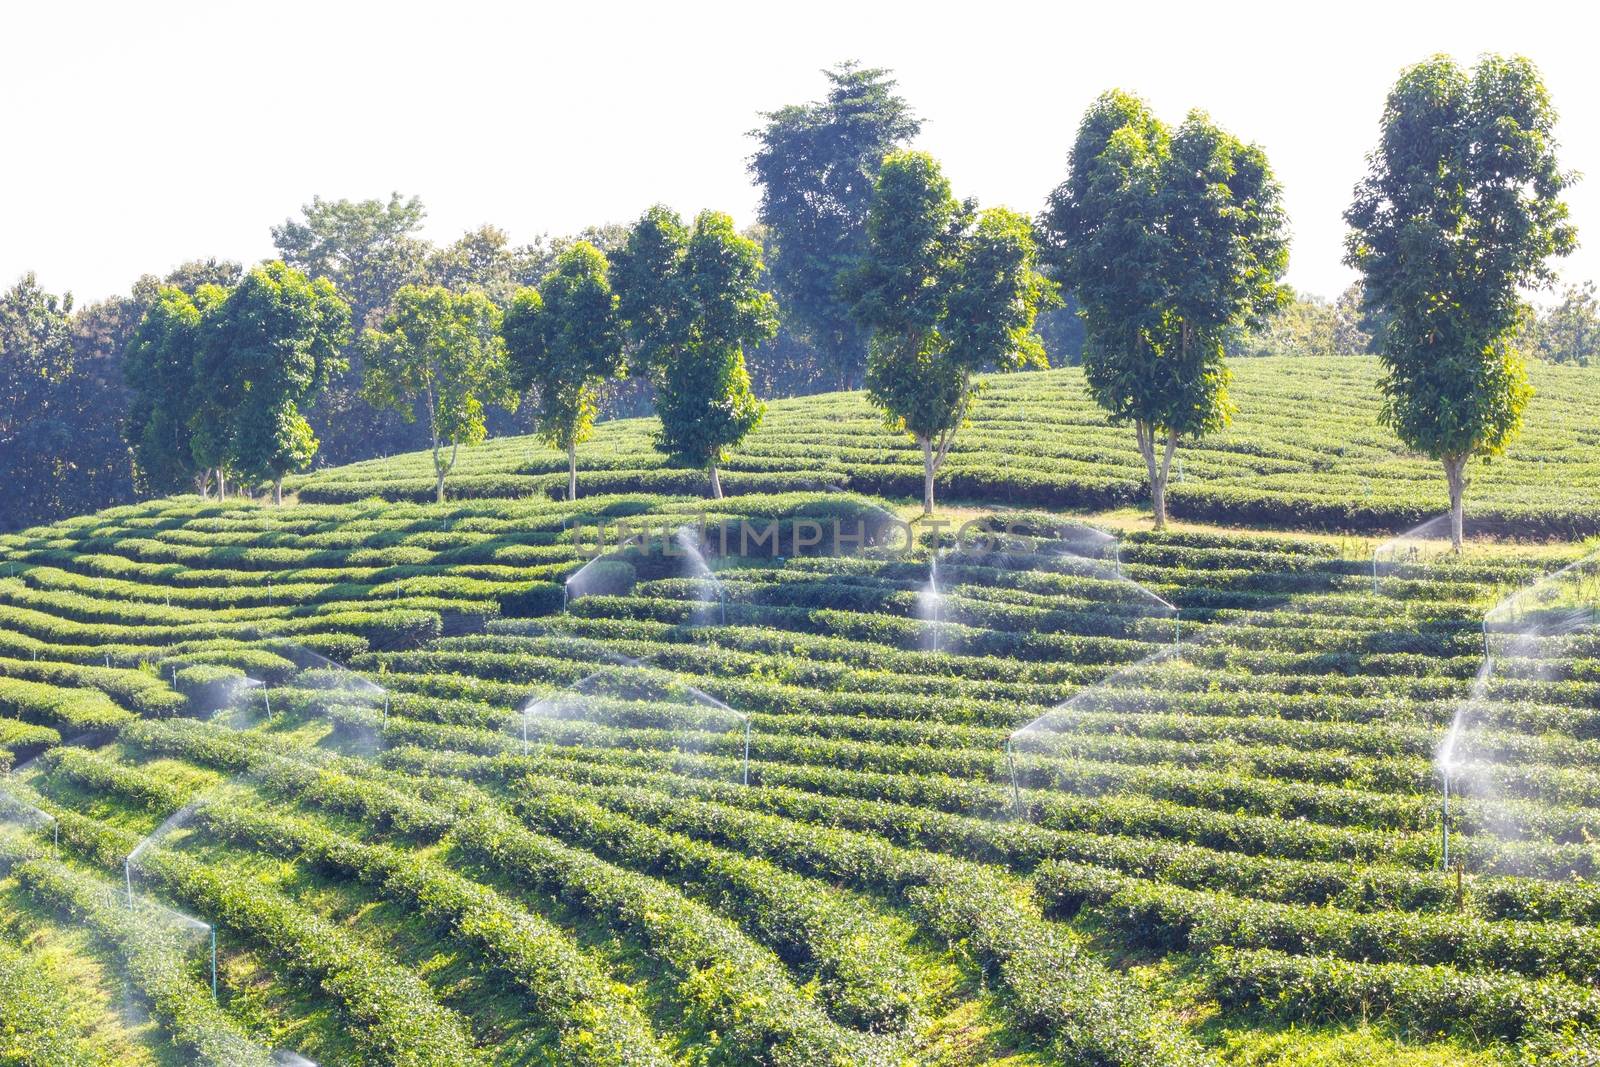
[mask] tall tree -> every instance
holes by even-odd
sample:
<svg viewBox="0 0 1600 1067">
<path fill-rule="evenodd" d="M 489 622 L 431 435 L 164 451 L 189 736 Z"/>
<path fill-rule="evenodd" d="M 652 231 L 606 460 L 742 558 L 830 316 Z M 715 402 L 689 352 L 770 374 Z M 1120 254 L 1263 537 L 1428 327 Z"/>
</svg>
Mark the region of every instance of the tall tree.
<svg viewBox="0 0 1600 1067">
<path fill-rule="evenodd" d="M 406 286 L 396 294 L 391 310 L 378 328 L 365 331 L 362 346 L 366 366 L 363 394 L 372 405 L 392 409 L 412 420 L 419 404 L 428 419 L 437 502 L 444 503 L 446 478 L 455 465 L 461 444 L 472 446 L 484 440 L 486 405 L 516 406 L 517 395 L 510 385 L 499 310 L 483 292 L 454 293 L 441 286 Z"/>
<path fill-rule="evenodd" d="M 213 397 L 224 404 L 230 464 L 243 475 L 272 482 L 274 503 L 281 504 L 283 475 L 307 467 L 317 449 L 317 439 L 302 412 L 325 389 L 333 374 L 344 367 L 340 353 L 350 337 L 350 309 L 327 278 L 313 280 L 279 260 L 253 268 L 205 318 L 199 360 L 213 386 Z"/>
<path fill-rule="evenodd" d="M 115 430 L 129 460 L 128 485 L 130 493 L 167 493 L 194 489 L 204 495 L 209 487 L 209 472 L 196 468 L 190 422 L 195 416 L 198 397 L 196 364 L 201 316 L 243 277 L 242 264 L 212 257 L 184 262 L 162 279 L 146 274 L 136 281 L 129 296 L 115 296 L 82 310 L 73 321 L 80 357 L 106 367 L 105 373 L 121 378 L 121 392 L 111 399 L 118 413 Z"/>
<path fill-rule="evenodd" d="M 1367 303 L 1389 315 L 1378 345 L 1384 366 L 1382 419 L 1406 445 L 1443 464 L 1449 493 L 1452 543 L 1459 552 L 1462 543 L 1467 462 L 1475 456 L 1488 460 L 1502 452 L 1519 428 L 1531 388 L 1513 340 L 1523 314 L 1518 290 L 1554 282 L 1550 259 L 1571 252 L 1577 240 L 1561 195 L 1574 178 L 1559 168 L 1553 134 L 1557 117 L 1537 67 L 1522 57 L 1485 56 L 1470 72 L 1441 54 L 1405 70 L 1387 98 L 1379 140 L 1347 214 L 1346 262 L 1363 273 Z"/>
<path fill-rule="evenodd" d="M 986 368 L 1005 370 L 1047 365 L 1044 349 L 1033 328 L 1038 311 L 1058 303 L 1055 286 L 1036 270 L 1036 246 L 1027 217 L 997 207 L 977 214 L 972 204 L 957 203 L 937 163 L 925 153 L 897 152 L 883 160 L 867 225 L 869 240 L 864 262 L 844 283 L 860 321 L 872 332 L 866 382 L 869 398 L 918 443 L 924 459 L 923 514 L 932 514 L 938 473 L 981 385 L 974 376 Z"/>
<path fill-rule="evenodd" d="M 513 385 L 522 390 L 532 390 L 536 402 L 535 432 L 548 446 L 565 450 L 568 458 L 568 500 L 577 499 L 577 446 L 590 437 L 598 408 L 597 395 L 604 382 L 623 373 L 622 330 L 605 255 L 591 244 L 579 240 L 557 256 L 552 271 L 543 278 L 538 289 L 521 289 L 505 314 L 502 326 Z"/>
<path fill-rule="evenodd" d="M 272 236 L 281 260 L 309 276 L 330 279 L 351 308 L 354 334 L 377 323 L 403 286 L 428 282 L 429 245 L 417 235 L 426 213 L 420 199 L 394 193 L 386 200 L 326 200 L 318 196 L 302 208 L 302 216 L 272 228 Z M 406 422 L 398 413 L 374 410 L 360 399 L 363 377 L 361 347 L 353 341 L 340 353 L 347 367 L 335 376 L 309 417 L 327 460 L 344 463 L 401 449 L 409 438 Z"/>
<path fill-rule="evenodd" d="M 162 494 L 193 488 L 205 494 L 211 463 L 203 463 L 196 449 L 193 422 L 204 389 L 199 376 L 202 321 L 207 311 L 226 296 L 218 286 L 200 286 L 194 295 L 171 285 L 162 286 L 139 322 L 126 348 L 125 367 L 132 398 L 123 432 L 134 453 L 137 483 L 143 492 Z"/>
<path fill-rule="evenodd" d="M 44 290 L 30 271 L 0 297 L 0 486 L 0 528 L 18 527 L 40 520 L 53 511 L 54 485 L 63 475 L 57 456 L 71 441 L 73 415 L 66 392 L 74 370 L 70 319 L 72 304 L 71 295 L 58 296 Z"/>
<path fill-rule="evenodd" d="M 1230 334 L 1245 326 L 1257 326 L 1288 298 L 1280 280 L 1287 264 L 1287 236 L 1280 191 L 1263 152 L 1216 127 L 1203 112 L 1193 111 L 1177 131 L 1170 130 L 1135 96 L 1116 90 L 1103 94 L 1085 114 L 1070 154 L 1068 179 L 1052 193 L 1040 221 L 1058 277 L 1082 304 L 1086 333 L 1083 360 L 1088 391 L 1116 423 L 1131 422 L 1146 467 L 1156 528 L 1165 528 L 1167 479 L 1178 442 L 1222 428 L 1230 418 L 1225 344 Z"/>
<path fill-rule="evenodd" d="M 787 327 L 815 350 L 828 378 L 839 388 L 854 388 L 861 381 L 866 359 L 866 334 L 839 287 L 842 276 L 859 265 L 867 243 L 866 224 L 878 168 L 885 155 L 917 135 L 921 125 L 899 93 L 889 71 L 846 63 L 823 72 L 830 86 L 824 100 L 788 106 L 764 115 L 765 125 L 751 134 L 761 142 L 748 167 L 762 189 L 760 219 L 769 229 L 768 263 Z"/>
<path fill-rule="evenodd" d="M 711 496 L 723 496 L 719 469 L 728 449 L 738 444 L 759 422 L 765 408 L 751 393 L 743 349 L 772 336 L 776 329 L 776 305 L 772 295 L 758 287 L 762 269 L 759 244 L 738 234 L 729 215 L 711 211 L 701 212 L 691 231 L 671 209 L 659 206 L 650 209 L 630 233 L 628 244 L 615 255 L 613 277 L 636 371 L 648 375 L 655 388 L 659 446 L 672 460 L 707 470 Z"/>
</svg>

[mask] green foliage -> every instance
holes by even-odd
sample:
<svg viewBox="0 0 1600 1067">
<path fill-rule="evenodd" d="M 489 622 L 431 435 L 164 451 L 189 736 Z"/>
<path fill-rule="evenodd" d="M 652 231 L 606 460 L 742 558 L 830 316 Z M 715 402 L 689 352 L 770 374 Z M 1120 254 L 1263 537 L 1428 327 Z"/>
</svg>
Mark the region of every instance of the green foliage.
<svg viewBox="0 0 1600 1067">
<path fill-rule="evenodd" d="M 661 424 L 656 444 L 674 461 L 710 470 L 712 496 L 722 496 L 718 469 L 728 449 L 738 444 L 760 421 L 764 407 L 751 393 L 743 349 L 774 335 L 777 310 L 772 295 L 757 288 L 762 269 L 759 244 L 736 233 L 731 218 L 715 211 L 701 212 L 691 230 L 669 209 L 656 205 L 636 224 L 625 247 L 614 256 L 614 280 L 637 372 L 648 376 L 656 391 L 656 409 Z"/>
<path fill-rule="evenodd" d="M 116 346 L 124 325 L 119 317 L 96 306 L 73 313 L 71 298 L 46 293 L 29 272 L 0 295 L 0 486 L 0 529 L 12 529 L 131 498 L 131 464 L 118 425 L 125 395 Z M 113 336 L 102 341 L 101 327 Z"/>
<path fill-rule="evenodd" d="M 517 398 L 509 382 L 504 341 L 500 335 L 501 314 L 488 297 L 479 292 L 453 293 L 439 286 L 427 288 L 408 286 L 398 292 L 393 308 L 378 329 L 368 330 L 363 338 L 366 368 L 363 392 L 369 403 L 392 408 L 411 418 L 413 404 L 420 401 L 428 419 L 436 481 L 436 502 L 443 503 L 445 478 L 454 465 L 460 445 L 476 445 L 485 438 L 485 407 L 490 404 L 515 407 Z"/>
<path fill-rule="evenodd" d="M 896 427 L 910 434 L 922 448 L 925 461 L 924 512 L 932 512 L 934 479 L 977 391 L 974 375 L 984 369 L 1010 370 L 1045 364 L 1044 347 L 1032 331 L 1037 312 L 1056 303 L 1055 287 L 1035 270 L 1035 244 L 1028 219 L 1004 209 L 990 209 L 975 217 L 973 205 L 957 203 L 937 163 L 925 153 L 899 152 L 884 159 L 867 225 L 869 243 L 865 261 L 845 283 L 861 322 L 873 332 L 866 381 L 868 395 Z"/>
<path fill-rule="evenodd" d="M 430 253 L 425 263 L 429 281 L 457 292 L 481 290 L 503 309 L 508 307 L 519 288 L 532 283 L 539 277 L 539 268 L 546 258 L 542 245 L 513 247 L 504 231 L 494 226 L 486 225 L 468 232 L 451 244 Z"/>
<path fill-rule="evenodd" d="M 199 394 L 203 388 L 196 371 L 201 340 L 202 309 L 195 297 L 174 286 L 163 287 L 138 325 L 128 346 L 125 367 L 133 397 L 126 424 L 126 434 L 134 453 L 136 472 L 142 489 L 157 493 L 172 493 L 191 487 L 202 474 L 202 460 L 210 457 L 197 455 L 191 421 L 199 405 Z M 221 298 L 220 290 L 210 287 L 199 292 L 207 308 Z"/>
<path fill-rule="evenodd" d="M 1093 394 L 1114 420 L 1144 422 L 1158 431 L 1197 436 L 1224 426 L 1228 415 L 1222 349 L 1224 331 L 1277 304 L 1276 279 L 1287 262 L 1275 187 L 1259 150 L 1244 146 L 1210 124 L 1203 114 L 1194 112 L 1177 132 L 1170 131 L 1135 98 L 1115 91 L 1102 97 L 1086 114 L 1071 154 L 1068 180 L 1053 193 L 1045 218 L 1064 280 L 1084 305 L 1087 328 L 1086 379 Z"/>
<path fill-rule="evenodd" d="M 1482 605 L 1576 552 L 1560 545 L 1499 545 L 1443 564 L 1401 563 L 1373 596 L 1371 562 L 1357 541 L 1266 532 L 1124 533 L 1102 567 L 1062 557 L 1050 534 L 1062 501 L 1126 502 L 1138 493 L 1137 458 L 1071 371 L 996 376 L 943 485 L 1021 527 L 1008 553 L 942 559 L 946 647 L 927 652 L 914 611 L 928 564 L 882 551 L 800 553 L 798 521 L 882 517 L 857 493 L 781 492 L 803 477 L 915 492 L 919 459 L 860 395 L 781 402 L 730 465 L 744 497 L 697 501 L 651 448 L 650 420 L 600 425 L 589 447 L 597 483 L 628 492 L 572 506 L 552 500 L 562 461 L 510 439 L 471 452 L 458 477 L 478 495 L 441 506 L 408 502 L 430 477 L 427 453 L 301 476 L 297 507 L 165 498 L 0 539 L 0 745 L 37 760 L 0 786 L 58 819 L 62 859 L 49 859 L 53 829 L 29 811 L 0 811 L 0 942 L 40 940 L 80 970 L 100 967 L 152 1007 L 137 1047 L 181 1062 L 256 1063 L 240 1032 L 268 1033 L 328 1062 L 434 1064 L 502 1058 L 589 1063 L 897 1063 L 939 1048 L 977 1016 L 988 1029 L 973 1062 L 1010 1058 L 1111 1067 L 1187 1067 L 1239 1055 L 1236 1034 L 1305 1058 L 1371 1026 L 1383 1039 L 1341 1047 L 1435 1064 L 1568 1058 L 1593 1044 L 1600 956 L 1593 816 L 1600 803 L 1600 696 L 1593 633 L 1566 634 L 1558 656 L 1510 666 L 1485 688 L 1472 741 L 1493 796 L 1462 789 L 1451 806 L 1464 880 L 1439 873 L 1436 746 L 1482 661 Z M 1240 427 L 1195 449 L 1175 504 L 1261 522 L 1401 523 L 1417 508 L 1418 461 L 1372 427 L 1379 402 L 1375 358 L 1254 359 L 1239 368 Z M 1544 415 L 1496 470 L 1496 506 L 1550 530 L 1587 513 L 1599 474 L 1587 369 L 1538 365 Z M 643 561 L 604 592 L 561 598 L 599 516 L 672 531 L 701 516 L 776 522 L 788 551 L 720 561 L 726 625 L 703 626 L 704 582 Z M 187 809 L 133 866 L 134 889 L 218 927 L 223 995 L 212 1002 L 197 948 L 146 955 L 125 922 L 146 913 L 110 895 L 142 833 Z M 1016 727 L 1070 699 L 1072 713 L 1049 751 L 1004 744 Z M 192 717 L 242 672 L 272 683 L 244 694 L 215 722 Z M 385 688 L 383 703 L 307 653 L 311 646 Z M 1184 606 L 1179 635 L 1124 578 Z M 542 698 L 583 679 L 588 697 L 550 715 Z M 977 321 L 990 344 L 1003 341 L 1004 319 Z M 123 1039 L 96 1017 L 90 1044 Z M 739 711 L 691 700 L 690 684 Z"/>
<path fill-rule="evenodd" d="M 327 279 L 312 280 L 278 260 L 253 269 L 220 301 L 203 312 L 195 372 L 200 380 L 187 392 L 220 428 L 225 444 L 226 465 L 244 476 L 280 483 L 284 474 L 307 467 L 318 445 L 301 410 L 316 399 L 343 364 L 339 354 L 350 335 L 350 310 Z"/>
<path fill-rule="evenodd" d="M 885 155 L 916 136 L 922 125 L 896 91 L 889 71 L 847 63 L 823 72 L 830 84 L 825 99 L 764 114 L 765 125 L 752 133 L 761 144 L 748 163 L 750 172 L 762 188 L 760 215 L 770 238 L 768 261 L 774 286 L 784 310 L 785 323 L 811 350 L 823 376 L 838 388 L 854 388 L 864 372 L 867 336 L 839 287 L 842 277 L 859 266 L 867 248 L 867 221 L 879 166 Z"/>
<path fill-rule="evenodd" d="M 1361 311 L 1361 283 L 1355 282 L 1332 303 L 1312 294 L 1294 293 L 1286 304 L 1266 317 L 1258 327 L 1244 330 L 1227 344 L 1229 356 L 1254 357 L 1265 356 L 1322 357 L 1357 355 L 1370 352 L 1373 341 L 1368 316 Z"/>
<path fill-rule="evenodd" d="M 365 375 L 358 335 L 375 323 L 403 286 L 426 284 L 428 273 L 428 244 L 417 234 L 427 213 L 420 199 L 394 193 L 386 200 L 326 200 L 318 195 L 302 208 L 301 217 L 288 219 L 271 231 L 279 258 L 313 278 L 328 278 L 351 307 L 354 336 L 342 353 L 348 368 L 336 376 L 310 418 L 327 458 L 338 463 L 404 448 L 408 436 L 403 418 L 363 402 L 360 392 Z"/>
<path fill-rule="evenodd" d="M 1594 282 L 1585 282 L 1580 285 L 1569 285 L 1556 305 L 1530 315 L 1519 334 L 1518 345 L 1527 356 L 1550 362 L 1586 366 L 1600 364 L 1600 302 L 1596 298 L 1596 288 Z"/>
<path fill-rule="evenodd" d="M 416 908 L 452 934 L 477 945 L 528 994 L 529 1009 L 559 1030 L 562 1061 L 592 1067 L 643 1067 L 667 1062 L 637 1007 L 610 982 L 564 931 L 534 912 L 523 909 L 499 893 L 437 863 L 392 846 L 370 846 L 322 829 L 316 823 L 229 804 L 203 807 L 199 815 L 211 832 L 291 858 L 302 858 L 326 870 L 358 878 L 409 908 Z M 297 780 L 296 798 L 326 808 L 359 807 L 364 815 L 388 815 L 393 806 L 427 808 L 368 783 L 277 761 Z"/>
<path fill-rule="evenodd" d="M 1262 151 L 1218 129 L 1203 112 L 1193 111 L 1176 131 L 1169 129 L 1137 98 L 1115 89 L 1101 96 L 1085 114 L 1070 154 L 1068 179 L 1051 194 L 1042 221 L 1060 279 L 1082 304 L 1086 329 L 1083 365 L 1090 392 L 1115 422 L 1133 422 L 1146 467 L 1157 523 L 1164 524 L 1166 484 L 1172 456 L 1181 437 L 1197 438 L 1226 426 L 1231 412 L 1224 352 L 1227 339 L 1237 328 L 1258 322 L 1285 299 L 1279 280 L 1287 266 L 1287 242 L 1280 190 Z"/>
<path fill-rule="evenodd" d="M 101 692 L 91 689 L 62 689 L 53 685 L 0 676 L 0 713 L 36 724 L 62 729 L 86 730 L 117 724 L 129 718 L 129 714 Z"/>
<path fill-rule="evenodd" d="M 196 979 L 182 946 L 157 919 L 130 912 L 112 885 L 53 859 L 34 855 L 17 866 L 18 881 L 32 897 L 94 931 L 121 951 L 129 983 L 150 1001 L 152 1013 L 191 1062 L 206 1067 L 268 1067 L 278 1061 L 249 1040 L 234 1017 L 213 999 L 210 988 Z"/>
<path fill-rule="evenodd" d="M 86 1035 L 87 1023 L 80 1005 L 75 1004 L 67 987 L 45 962 L 0 940 L 0 1063 L 22 1067 L 89 1067 L 109 1061 L 96 1054 Z"/>
<path fill-rule="evenodd" d="M 622 328 L 609 278 L 609 265 L 602 251 L 581 240 L 560 253 L 551 272 L 544 276 L 538 288 L 518 291 L 502 323 L 512 382 L 520 390 L 533 390 L 536 398 L 535 434 L 547 445 L 567 451 L 570 464 L 569 499 L 576 499 L 576 446 L 589 438 L 598 409 L 597 392 L 605 380 L 619 375 L 623 371 Z"/>
<path fill-rule="evenodd" d="M 1556 115 L 1538 70 L 1525 58 L 1488 55 L 1468 72 L 1443 55 L 1406 69 L 1386 100 L 1379 145 L 1348 211 L 1347 263 L 1364 273 L 1366 303 L 1389 314 L 1378 348 L 1385 364 L 1383 419 L 1407 445 L 1444 464 L 1451 491 L 1454 540 L 1460 545 L 1464 469 L 1468 458 L 1499 456 L 1519 428 L 1531 391 L 1513 340 L 1522 315 L 1519 290 L 1553 280 L 1548 259 L 1571 252 L 1577 242 L 1561 194 L 1573 177 L 1559 169 L 1553 137 Z"/>
</svg>

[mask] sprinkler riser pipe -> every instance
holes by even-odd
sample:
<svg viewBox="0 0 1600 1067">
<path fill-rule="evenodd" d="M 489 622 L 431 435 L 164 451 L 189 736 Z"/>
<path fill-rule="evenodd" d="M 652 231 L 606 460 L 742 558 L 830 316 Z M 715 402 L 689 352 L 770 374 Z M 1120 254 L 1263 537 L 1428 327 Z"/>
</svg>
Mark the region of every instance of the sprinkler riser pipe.
<svg viewBox="0 0 1600 1067">
<path fill-rule="evenodd" d="M 1450 775 L 1446 773 L 1443 779 L 1441 814 L 1442 869 L 1448 872 L 1449 866 L 1449 801 Z"/>
</svg>

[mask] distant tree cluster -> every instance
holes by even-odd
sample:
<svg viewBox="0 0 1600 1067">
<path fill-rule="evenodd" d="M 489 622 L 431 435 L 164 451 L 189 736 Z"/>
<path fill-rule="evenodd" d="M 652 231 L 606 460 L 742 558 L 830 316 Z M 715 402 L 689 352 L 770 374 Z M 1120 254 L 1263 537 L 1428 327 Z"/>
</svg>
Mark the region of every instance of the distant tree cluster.
<svg viewBox="0 0 1600 1067">
<path fill-rule="evenodd" d="M 1600 306 L 1593 281 L 1566 287 L 1559 302 L 1547 308 L 1526 307 L 1516 340 L 1517 348 L 1528 357 L 1552 363 L 1585 366 L 1600 365 Z"/>
<path fill-rule="evenodd" d="M 729 215 L 703 211 L 690 227 L 666 207 L 656 206 L 631 227 L 611 258 L 586 239 L 563 244 L 537 285 L 514 290 L 505 313 L 481 289 L 457 293 L 442 285 L 402 287 L 384 318 L 364 333 L 359 347 L 364 367 L 362 395 L 374 408 L 426 419 L 440 503 L 461 447 L 484 440 L 489 409 L 516 410 L 525 393 L 533 410 L 535 433 L 544 443 L 567 453 L 569 499 L 577 499 L 577 446 L 590 436 L 604 384 L 627 373 L 650 382 L 661 425 L 657 444 L 672 460 L 706 470 L 711 496 L 722 496 L 719 468 L 727 449 L 742 440 L 760 420 L 764 408 L 750 391 L 744 349 L 771 337 L 776 329 L 776 301 L 758 285 L 763 270 L 759 244 L 737 233 Z"/>
<path fill-rule="evenodd" d="M 272 484 L 274 501 L 281 503 L 283 476 L 308 467 L 319 445 L 302 411 L 316 400 L 342 362 L 339 352 L 350 336 L 350 308 L 327 279 L 313 279 L 277 260 L 250 270 L 232 287 L 208 282 L 187 290 L 175 284 L 161 287 L 128 342 L 125 362 L 132 396 L 124 429 L 134 457 L 136 481 L 151 492 L 169 492 L 188 488 L 225 497 L 230 477 Z"/>
<path fill-rule="evenodd" d="M 1359 281 L 1346 288 L 1333 303 L 1313 294 L 1291 292 L 1284 306 L 1267 315 L 1259 327 L 1241 331 L 1227 343 L 1228 355 L 1246 358 L 1264 356 L 1310 357 L 1360 355 L 1374 352 L 1375 338 L 1382 328 L 1381 317 L 1363 307 L 1362 285 Z"/>
</svg>

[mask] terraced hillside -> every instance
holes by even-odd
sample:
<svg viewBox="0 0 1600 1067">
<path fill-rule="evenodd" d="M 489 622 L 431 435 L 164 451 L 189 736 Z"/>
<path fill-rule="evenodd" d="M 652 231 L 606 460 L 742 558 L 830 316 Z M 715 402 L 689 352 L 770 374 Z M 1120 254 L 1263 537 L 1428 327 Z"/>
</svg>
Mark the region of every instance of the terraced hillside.
<svg viewBox="0 0 1600 1067">
<path fill-rule="evenodd" d="M 1392 433 L 1378 426 L 1380 369 L 1375 357 L 1236 360 L 1231 396 L 1238 408 L 1232 429 L 1182 449 L 1168 497 L 1172 514 L 1185 519 L 1286 528 L 1333 528 L 1362 532 L 1399 532 L 1432 517 L 1449 505 L 1439 466 L 1405 453 Z M 1055 508 L 1104 508 L 1145 503 L 1144 472 L 1130 429 L 1110 426 L 1082 389 L 1081 372 L 1073 369 L 997 376 L 974 408 L 972 425 L 958 436 L 940 483 L 941 497 Z M 1600 421 L 1594 405 L 1594 376 L 1588 369 L 1538 363 L 1530 368 L 1536 392 L 1523 430 L 1504 457 L 1470 472 L 1469 510 L 1481 522 L 1501 521 L 1537 537 L 1600 534 Z M 723 481 L 728 493 L 779 492 L 829 483 L 867 493 L 909 497 L 921 493 L 921 457 L 907 437 L 891 432 L 860 394 L 832 394 L 771 403 L 766 421 L 725 465 Z M 702 473 L 668 468 L 650 444 L 651 419 L 605 423 L 581 452 L 582 482 L 588 492 L 644 491 L 701 494 L 705 487 Z M 566 486 L 564 455 L 508 438 L 464 454 L 450 485 L 459 496 L 562 495 Z M 433 500 L 431 459 L 420 453 L 319 472 L 299 481 L 302 499 L 344 503 L 376 493 L 391 499 Z"/>
<path fill-rule="evenodd" d="M 990 504 L 962 512 L 990 542 L 904 543 L 888 502 L 843 492 L 760 492 L 790 484 L 750 472 L 744 493 L 715 504 L 661 493 L 663 473 L 569 505 L 547 499 L 529 475 L 487 474 L 527 444 L 482 450 L 473 497 L 440 506 L 407 502 L 408 460 L 313 476 L 290 506 L 162 500 L 0 538 L 0 961 L 0 1063 L 94 1063 L 337 1064 L 1488 1064 L 1593 1062 L 1600 1019 L 1600 893 L 1595 887 L 1600 699 L 1593 634 L 1575 631 L 1508 649 L 1492 643 L 1483 613 L 1506 593 L 1584 554 L 1569 543 L 1478 546 L 1461 561 L 1397 560 L 1374 576 L 1367 542 L 1348 537 L 1214 530 L 1102 537 L 1055 514 L 1002 511 L 1031 469 L 1009 453 Z M 769 456 L 800 480 L 801 422 L 775 404 Z M 873 462 L 840 443 L 866 416 L 813 432 L 839 449 L 823 466 L 870 484 Z M 1451 870 L 1443 870 L 1438 749 L 1452 744 Z M 641 541 L 589 563 L 595 530 L 625 522 Z M 1577 475 L 1543 489 L 1554 516 L 1585 490 Z M 1069 392 L 1065 376 L 997 382 L 993 399 L 1030 382 Z M 742 521 L 762 539 L 727 546 L 716 532 Z M 1076 448 L 1060 426 L 1039 430 L 1040 450 Z M 997 441 L 1007 404 L 967 440 Z M 644 464 L 613 450 L 617 477 Z"/>
</svg>

